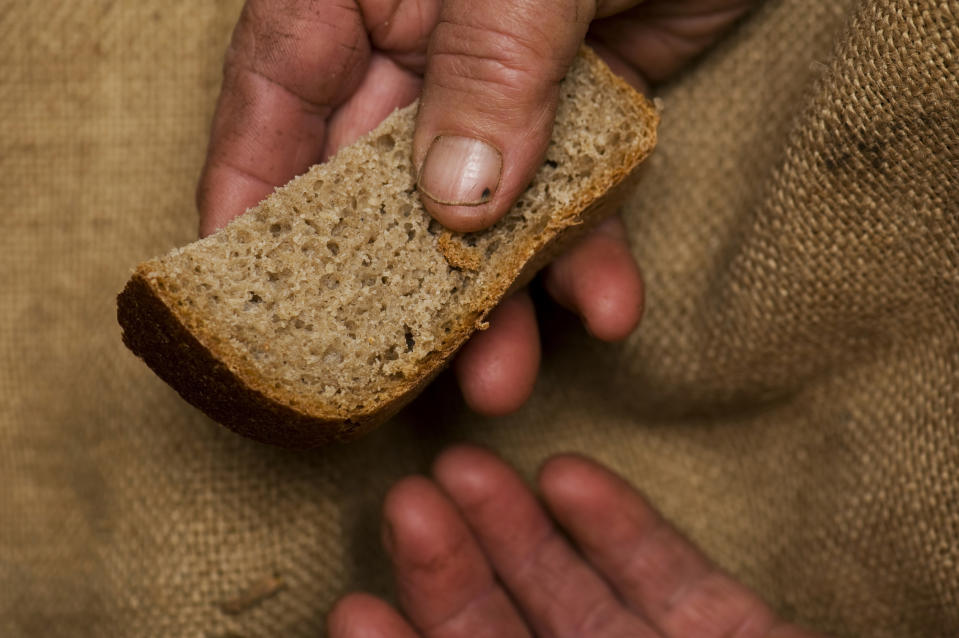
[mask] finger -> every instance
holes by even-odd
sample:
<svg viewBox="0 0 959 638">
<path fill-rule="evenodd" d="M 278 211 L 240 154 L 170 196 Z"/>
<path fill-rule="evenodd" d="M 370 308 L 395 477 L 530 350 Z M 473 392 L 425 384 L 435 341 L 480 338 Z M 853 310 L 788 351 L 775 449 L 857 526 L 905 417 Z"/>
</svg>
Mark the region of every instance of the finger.
<svg viewBox="0 0 959 638">
<path fill-rule="evenodd" d="M 607 15 L 636 4 L 636 0 L 525 0 L 492 0 L 478 4 L 469 0 L 450 0 L 442 4 L 439 20 L 430 40 L 423 95 L 413 144 L 413 160 L 418 172 L 418 186 L 428 211 L 447 228 L 466 233 L 488 227 L 504 214 L 527 185 L 543 160 L 555 117 L 559 86 L 595 15 Z"/>
<path fill-rule="evenodd" d="M 656 83 L 666 80 L 714 42 L 753 6 L 757 4 L 757 0 L 700 0 L 696 2 L 656 1 L 647 0 L 623 15 L 594 22 L 590 29 L 590 36 L 618 54 L 646 80 Z"/>
<path fill-rule="evenodd" d="M 358 593 L 348 595 L 338 601 L 330 612 L 327 618 L 327 633 L 330 638 L 418 638 L 418 635 L 404 618 L 387 603 L 375 597 L 365 594 Z"/>
<path fill-rule="evenodd" d="M 359 0 L 365 25 L 375 49 L 386 54 L 403 67 L 420 75 L 424 73 L 429 36 L 434 29 L 439 17 L 441 0 Z"/>
<path fill-rule="evenodd" d="M 565 455 L 549 460 L 540 471 L 539 482 L 544 499 L 556 519 L 569 533 L 591 563 L 598 568 L 625 601 L 650 621 L 666 636 L 701 636 L 705 638 L 734 635 L 767 636 L 774 630 L 785 633 L 794 629 L 780 624 L 775 615 L 755 594 L 717 569 L 703 554 L 670 525 L 624 480 L 589 460 L 577 456 Z"/>
<path fill-rule="evenodd" d="M 649 82 L 641 75 L 635 66 L 623 59 L 619 53 L 594 37 L 588 37 L 587 41 L 590 47 L 598 54 L 614 73 L 622 78 L 636 90 L 651 98 Z"/>
<path fill-rule="evenodd" d="M 636 617 L 627 612 L 600 577 L 586 565 L 558 533 L 520 477 L 509 467 L 489 452 L 473 447 L 458 447 L 443 453 L 436 461 L 434 472 L 437 481 L 455 503 L 502 581 L 538 636 L 576 635 L 581 636 L 652 636 L 657 634 Z"/>
<path fill-rule="evenodd" d="M 351 143 L 374 127 L 395 109 L 410 103 L 420 95 L 429 34 L 435 26 L 439 13 L 440 0 L 358 0 L 365 26 L 374 49 L 368 69 L 361 83 L 348 100 L 335 110 L 331 117 L 322 159 L 327 159 L 340 148 Z"/>
<path fill-rule="evenodd" d="M 489 328 L 475 334 L 459 353 L 454 363 L 454 370 L 466 403 L 475 411 L 490 416 L 504 415 L 517 410 L 530 396 L 534 387 L 540 359 L 540 343 L 533 304 L 526 292 L 522 291 L 504 300 L 489 316 Z"/>
<path fill-rule="evenodd" d="M 496 0 L 478 3 L 467 0 L 449 0 L 442 5 L 439 21 L 431 37 L 423 93 L 413 145 L 413 161 L 418 170 L 418 185 L 428 211 L 446 227 L 460 232 L 474 231 L 489 226 L 504 214 L 531 179 L 543 157 L 551 132 L 558 96 L 558 86 L 583 38 L 594 11 L 593 1 L 563 0 L 559 2 Z"/>
<path fill-rule="evenodd" d="M 408 105 L 418 96 L 421 85 L 421 78 L 413 72 L 400 66 L 382 53 L 374 52 L 371 57 L 367 72 L 354 93 L 330 115 L 321 161 L 325 161 L 343 147 L 352 143 L 371 130 L 395 109 Z"/>
<path fill-rule="evenodd" d="M 628 245 L 624 225 L 618 216 L 605 221 L 581 242 L 556 260 L 547 270 L 545 280 L 547 289 L 558 302 L 581 316 L 588 331 L 598 338 L 608 341 L 620 340 L 628 336 L 638 324 L 643 311 L 643 290 L 640 272 Z"/>
<path fill-rule="evenodd" d="M 348 97 L 358 85 L 366 69 L 370 50 L 360 13 L 353 3 L 319 3 L 308 0 L 248 0 L 236 28 L 225 60 L 223 86 L 213 120 L 209 150 L 196 198 L 201 216 L 201 234 L 209 234 L 262 199 L 277 186 L 320 160 L 328 117 L 332 109 Z"/>
<path fill-rule="evenodd" d="M 524 637 L 529 635 L 517 611 L 495 579 L 492 570 L 462 519 L 444 494 L 428 479 L 412 476 L 393 487 L 384 503 L 385 542 L 392 558 L 400 602 L 409 618 L 422 634 L 428 638 L 505 637 Z"/>
</svg>

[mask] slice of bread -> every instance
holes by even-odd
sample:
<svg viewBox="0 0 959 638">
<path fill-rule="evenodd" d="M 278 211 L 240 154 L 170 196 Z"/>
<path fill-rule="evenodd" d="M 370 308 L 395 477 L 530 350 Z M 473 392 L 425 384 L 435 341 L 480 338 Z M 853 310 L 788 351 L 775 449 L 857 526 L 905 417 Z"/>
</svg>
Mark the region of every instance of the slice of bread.
<svg viewBox="0 0 959 638">
<path fill-rule="evenodd" d="M 567 242 L 614 210 L 631 189 L 640 163 L 654 148 L 658 113 L 652 105 L 616 76 L 585 47 L 561 84 L 561 99 L 545 163 L 512 209 L 489 230 L 465 235 L 450 233 L 431 220 L 420 202 L 410 157 L 416 105 L 395 112 L 378 127 L 325 164 L 312 167 L 214 235 L 139 265 L 117 300 L 124 343 L 188 401 L 237 433 L 275 444 L 303 447 L 351 438 L 388 418 L 410 400 L 437 374 L 507 293 L 523 284 Z"/>
</svg>

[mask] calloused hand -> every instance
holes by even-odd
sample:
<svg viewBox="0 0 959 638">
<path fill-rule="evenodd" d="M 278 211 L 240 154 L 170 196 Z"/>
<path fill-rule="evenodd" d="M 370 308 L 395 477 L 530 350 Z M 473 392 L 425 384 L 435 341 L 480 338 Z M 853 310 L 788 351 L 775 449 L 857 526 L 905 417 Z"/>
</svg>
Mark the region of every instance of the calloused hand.
<svg viewBox="0 0 959 638">
<path fill-rule="evenodd" d="M 214 117 L 208 155 L 197 193 L 201 235 L 209 234 L 269 194 L 274 189 L 371 129 L 393 110 L 422 95 L 412 154 L 425 206 L 438 221 L 457 232 L 487 228 L 504 214 L 528 183 L 546 152 L 558 97 L 558 84 L 585 37 L 622 76 L 639 88 L 666 79 L 703 50 L 752 5 L 756 0 L 459 0 L 247 0 L 225 60 L 223 87 Z M 546 287 L 560 303 L 578 313 L 593 336 L 606 340 L 624 339 L 637 325 L 642 311 L 642 284 L 620 221 L 614 217 L 553 264 L 546 273 Z M 460 353 L 454 367 L 467 404 L 483 414 L 505 414 L 519 407 L 531 393 L 539 365 L 538 329 L 529 297 L 523 291 L 506 300 L 490 317 L 490 329 L 474 338 Z"/>
<path fill-rule="evenodd" d="M 384 542 L 391 556 L 402 614 L 382 600 L 366 594 L 353 593 L 340 600 L 327 618 L 329 638 L 429 638 L 551 636 L 659 638 L 813 638 L 817 635 L 780 619 L 759 597 L 721 571 L 655 511 L 627 482 L 594 462 L 572 454 L 555 457 L 542 466 L 537 482 L 548 513 L 512 468 L 487 451 L 473 447 L 457 447 L 443 453 L 434 465 L 433 478 L 410 477 L 393 486 L 384 505 Z"/>
</svg>

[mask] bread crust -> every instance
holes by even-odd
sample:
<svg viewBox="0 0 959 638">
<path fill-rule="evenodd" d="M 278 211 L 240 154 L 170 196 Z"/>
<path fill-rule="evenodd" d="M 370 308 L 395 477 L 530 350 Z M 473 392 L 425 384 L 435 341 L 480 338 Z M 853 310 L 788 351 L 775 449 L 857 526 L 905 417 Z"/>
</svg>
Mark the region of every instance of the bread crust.
<svg viewBox="0 0 959 638">
<path fill-rule="evenodd" d="M 117 299 L 118 320 L 123 329 L 122 339 L 125 345 L 140 357 L 157 375 L 171 386 L 187 401 L 200 409 L 216 421 L 245 436 L 287 447 L 310 447 L 324 444 L 350 434 L 363 424 L 351 419 L 335 421 L 301 413 L 292 407 L 281 403 L 248 386 L 223 362 L 218 359 L 183 323 L 164 301 L 159 292 L 142 272 L 136 271 Z"/>
<path fill-rule="evenodd" d="M 508 294 L 526 284 L 548 261 L 618 208 L 632 190 L 641 173 L 638 167 L 653 149 L 658 115 L 655 107 L 637 94 L 637 103 L 651 129 L 654 142 L 631 157 L 606 180 L 585 184 L 580 198 L 554 213 L 545 229 L 532 243 L 510 246 L 513 257 L 486 288 L 478 306 L 466 309 L 444 343 L 421 361 L 418 372 L 396 386 L 384 400 L 346 414 L 314 397 L 299 396 L 280 384 L 270 385 L 215 335 L 203 330 L 202 318 L 194 317 L 144 264 L 137 269 L 118 297 L 118 320 L 123 329 L 123 342 L 186 400 L 232 431 L 260 441 L 287 447 L 313 447 L 357 437 L 390 418 L 420 392 L 440 372 L 475 331 L 484 328 L 487 315 Z M 459 268 L 474 265 L 468 247 L 460 241 L 460 236 L 444 232 L 439 248 L 451 265 Z M 590 50 L 583 53 L 605 76 L 606 83 L 626 84 L 605 67 Z"/>
</svg>

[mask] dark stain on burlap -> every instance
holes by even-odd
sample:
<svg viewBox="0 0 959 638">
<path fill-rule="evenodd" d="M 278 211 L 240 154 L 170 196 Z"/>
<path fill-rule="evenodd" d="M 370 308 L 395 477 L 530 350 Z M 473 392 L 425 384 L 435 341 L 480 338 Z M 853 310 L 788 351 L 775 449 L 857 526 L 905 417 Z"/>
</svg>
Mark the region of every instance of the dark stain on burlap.
<svg viewBox="0 0 959 638">
<path fill-rule="evenodd" d="M 835 635 L 938 636 L 959 635 L 959 316 L 959 150 L 959 10 L 954 2 L 785 0 L 768 2 L 662 94 L 665 106 L 660 146 L 625 217 L 649 288 L 645 323 L 625 344 L 596 345 L 552 305 L 543 373 L 531 403 L 515 416 L 490 422 L 467 415 L 446 378 L 393 422 L 357 444 L 315 452 L 280 451 L 238 438 L 193 411 L 121 346 L 113 302 L 133 263 L 192 239 L 196 226 L 192 199 L 229 33 L 241 10 L 238 2 L 10 2 L 0 14 L 0 196 L 4 210 L 0 252 L 0 636 L 316 636 L 336 596 L 358 586 L 388 595 L 391 585 L 379 539 L 378 507 L 388 485 L 408 472 L 426 471 L 434 452 L 451 440 L 474 440 L 498 449 L 527 475 L 552 451 L 575 450 L 593 455 L 627 475 L 725 568 L 751 585 L 785 615 Z M 283 582 L 271 595 L 241 597 L 266 578 Z M 221 604 L 241 598 L 242 608 L 227 614 Z"/>
</svg>

